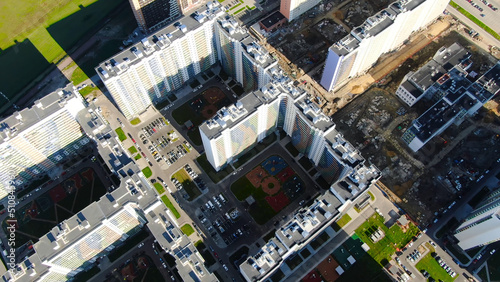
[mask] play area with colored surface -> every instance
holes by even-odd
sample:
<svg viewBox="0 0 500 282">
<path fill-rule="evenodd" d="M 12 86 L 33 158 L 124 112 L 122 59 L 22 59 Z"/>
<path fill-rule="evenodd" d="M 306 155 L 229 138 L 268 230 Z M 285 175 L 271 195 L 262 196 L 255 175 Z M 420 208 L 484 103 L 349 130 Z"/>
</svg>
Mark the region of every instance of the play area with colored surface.
<svg viewBox="0 0 500 282">
<path fill-rule="evenodd" d="M 256 201 L 249 208 L 250 213 L 257 223 L 263 224 L 287 206 L 295 199 L 304 192 L 304 185 L 302 181 L 296 174 L 294 170 L 279 156 L 273 155 L 264 160 L 261 164 L 255 167 L 244 176 L 234 182 L 230 188 L 239 201 L 244 201 L 251 196 Z"/>
<path fill-rule="evenodd" d="M 60 183 L 23 206 L 18 206 L 16 213 L 17 224 L 16 235 L 16 246 L 20 246 L 30 240 L 34 242 L 38 241 L 38 238 L 50 231 L 56 225 L 64 220 L 69 218 L 83 209 L 91 203 L 97 200 L 106 193 L 106 189 L 96 173 L 92 168 L 85 168 L 80 171 L 68 177 Z M 5 229 L 7 225 L 5 220 L 2 227 Z"/>
<path fill-rule="evenodd" d="M 204 121 L 213 117 L 218 110 L 223 107 L 227 106 L 231 103 L 222 90 L 218 87 L 213 86 L 205 90 L 200 94 L 196 96 L 173 111 L 172 114 L 173 117 L 179 125 L 182 125 L 189 120 L 193 123 L 195 127 L 202 123 Z"/>
</svg>

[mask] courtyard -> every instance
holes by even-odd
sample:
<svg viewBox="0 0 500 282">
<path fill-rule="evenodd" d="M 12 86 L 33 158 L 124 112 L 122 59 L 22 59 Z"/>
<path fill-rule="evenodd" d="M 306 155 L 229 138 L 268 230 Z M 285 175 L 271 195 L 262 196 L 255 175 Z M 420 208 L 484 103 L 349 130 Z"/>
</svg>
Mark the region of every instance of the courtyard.
<svg viewBox="0 0 500 282">
<path fill-rule="evenodd" d="M 250 214 L 258 224 L 264 224 L 286 207 L 305 191 L 304 183 L 296 173 L 282 157 L 274 155 L 267 158 L 251 170 L 245 175 L 234 182 L 231 186 L 231 190 L 239 201 L 246 201 L 250 205 L 248 210 Z"/>
<path fill-rule="evenodd" d="M 172 116 L 179 126 L 184 126 L 189 120 L 193 125 L 188 127 L 188 136 L 191 140 L 191 143 L 197 145 L 201 145 L 201 140 L 198 129 L 198 126 L 215 115 L 218 110 L 223 107 L 229 106 L 232 102 L 218 86 L 212 86 L 202 92 L 172 111 Z"/>
<path fill-rule="evenodd" d="M 35 242 L 42 236 L 48 232 L 56 225 L 64 220 L 69 218 L 86 207 L 91 203 L 97 200 L 106 193 L 106 188 L 95 172 L 92 168 L 85 168 L 63 180 L 62 182 L 22 207 L 18 207 L 16 213 L 17 224 L 16 235 L 16 246 L 20 246 L 31 240 Z M 8 223 L 4 220 L 3 225 L 4 231 Z"/>
</svg>

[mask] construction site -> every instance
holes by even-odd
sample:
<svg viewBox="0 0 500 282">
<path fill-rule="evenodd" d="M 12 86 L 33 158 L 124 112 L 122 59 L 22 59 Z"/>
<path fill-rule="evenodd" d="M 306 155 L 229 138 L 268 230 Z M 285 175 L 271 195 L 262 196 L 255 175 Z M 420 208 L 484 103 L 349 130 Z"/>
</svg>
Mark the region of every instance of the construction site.
<svg viewBox="0 0 500 282">
<path fill-rule="evenodd" d="M 332 44 L 347 35 L 353 27 L 360 25 L 365 19 L 387 6 L 392 1 L 326 1 L 307 12 L 298 19 L 281 28 L 279 33 L 267 41 L 266 47 L 280 59 L 280 65 L 312 94 L 314 100 L 333 120 L 349 141 L 358 148 L 366 159 L 377 166 L 383 173 L 380 185 L 390 197 L 413 217 L 418 223 L 426 224 L 456 196 L 474 187 L 478 177 L 496 161 L 500 144 L 499 98 L 488 102 L 474 117 L 467 119 L 459 126 L 451 126 L 416 153 L 410 150 L 400 137 L 412 124 L 413 120 L 425 112 L 435 101 L 422 100 L 410 108 L 394 94 L 408 72 L 417 70 L 431 59 L 439 48 L 457 43 L 466 48 L 472 55 L 473 64 L 469 72 L 483 73 L 497 62 L 499 53 L 495 48 L 490 48 L 465 26 L 449 15 L 444 14 L 427 28 L 413 34 L 405 44 L 396 50 L 382 56 L 374 67 L 363 75 L 355 78 L 335 93 L 327 92 L 319 83 L 328 49 Z"/>
<path fill-rule="evenodd" d="M 341 132 L 359 149 L 364 157 L 379 168 L 383 175 L 381 181 L 388 190 L 387 191 L 400 206 L 407 211 L 420 223 L 426 223 L 456 196 L 472 188 L 481 174 L 497 161 L 500 142 L 499 98 L 491 101 L 473 117 L 465 120 L 460 126 L 452 125 L 439 136 L 433 139 L 418 152 L 413 153 L 401 139 L 402 135 L 417 117 L 424 113 L 436 101 L 422 100 L 410 108 L 395 95 L 396 90 L 406 74 L 419 68 L 429 61 L 438 49 L 456 42 L 466 48 L 472 55 L 473 66 L 468 72 L 483 73 L 497 61 L 491 56 L 457 31 L 448 31 L 410 57 L 399 66 L 368 89 L 362 95 L 358 95 L 344 107 L 331 116 Z"/>
</svg>

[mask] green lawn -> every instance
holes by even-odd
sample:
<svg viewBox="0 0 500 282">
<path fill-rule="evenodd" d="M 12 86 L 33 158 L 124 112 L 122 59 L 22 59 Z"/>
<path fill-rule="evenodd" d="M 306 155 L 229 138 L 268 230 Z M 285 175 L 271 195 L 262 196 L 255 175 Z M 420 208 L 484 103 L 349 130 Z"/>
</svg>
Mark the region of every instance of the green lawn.
<svg viewBox="0 0 500 282">
<path fill-rule="evenodd" d="M 154 186 L 160 196 L 162 194 L 166 191 L 165 190 L 161 183 L 156 182 L 155 184 L 154 182 Z"/>
<path fill-rule="evenodd" d="M 189 200 L 191 201 L 201 195 L 201 192 L 196 185 L 191 179 L 187 172 L 183 168 L 178 171 L 172 175 L 172 178 L 176 178 L 183 186 L 183 189 L 186 191 L 190 198 Z"/>
<path fill-rule="evenodd" d="M 459 5 L 452 1 L 451 0 L 450 5 L 455 8 L 461 13 L 464 15 L 476 24 L 482 28 L 487 32 L 493 36 L 497 39 L 500 40 L 500 35 L 493 30 L 485 24 L 479 19 L 475 17 L 463 8 L 459 6 Z"/>
<path fill-rule="evenodd" d="M 248 197 L 254 193 L 255 189 L 255 188 L 248 179 L 247 177 L 242 177 L 237 180 L 231 185 L 231 190 L 236 197 L 239 201 L 243 201 Z"/>
<path fill-rule="evenodd" d="M 183 224 L 185 225 L 181 226 L 181 230 L 184 234 L 188 236 L 194 233 L 194 231 L 193 227 L 189 224 Z"/>
<path fill-rule="evenodd" d="M 422 258 L 421 258 L 419 262 L 416 264 L 416 268 L 420 271 L 422 270 L 426 270 L 430 275 L 433 278 L 437 281 L 440 280 L 447 282 L 445 281 L 454 281 L 458 276 L 459 278 L 459 274 L 453 278 L 446 272 L 432 256 L 429 253 Z M 454 271 L 457 272 L 458 270 Z"/>
<path fill-rule="evenodd" d="M 138 154 L 134 156 L 134 160 L 138 160 L 142 158 L 143 157 L 139 154 Z"/>
<path fill-rule="evenodd" d="M 145 177 L 148 178 L 152 176 L 152 172 L 150 168 L 151 167 L 145 167 L 142 171 Z"/>
<path fill-rule="evenodd" d="M 231 184 L 231 190 L 238 200 L 242 201 L 246 199 L 248 196 L 252 195 L 256 202 L 249 208 L 249 212 L 256 222 L 261 225 L 265 223 L 277 214 L 271 207 L 265 199 L 266 196 L 269 196 L 260 188 L 255 188 L 245 176 L 243 176 Z"/>
<path fill-rule="evenodd" d="M 42 1 L 32 0 L 15 1 L 11 0 L 0 1 L 0 51 L 0 64 L 4 69 L 3 74 L 0 78 L 3 93 L 13 100 L 23 88 L 39 80 L 42 73 L 65 56 L 77 42 L 85 36 L 107 17 L 110 12 L 115 10 L 125 0 L 46 0 Z"/>
<path fill-rule="evenodd" d="M 127 139 L 127 137 L 124 132 L 122 128 L 120 127 L 116 129 L 115 132 L 116 132 L 118 136 L 120 141 L 123 141 Z"/>
<path fill-rule="evenodd" d="M 352 218 L 347 214 L 345 214 L 337 221 L 333 224 L 332 225 L 332 229 L 333 227 L 335 231 L 338 231 L 348 223 L 350 222 Z"/>
<path fill-rule="evenodd" d="M 132 154 L 134 154 L 138 152 L 136 148 L 134 147 L 136 146 L 132 146 L 128 148 L 128 151 Z"/>
<path fill-rule="evenodd" d="M 353 265 L 342 274 L 336 281 L 341 282 L 364 281 L 392 281 L 383 271 L 381 266 L 369 256 L 365 255 L 360 259 Z"/>
<path fill-rule="evenodd" d="M 360 237 L 361 240 L 369 245 L 370 249 L 368 253 L 373 259 L 383 266 L 388 261 L 390 261 L 392 254 L 396 252 L 396 248 L 401 248 L 407 244 L 418 232 L 418 228 L 410 222 L 410 227 L 405 234 L 397 224 L 393 225 L 390 229 L 385 226 L 383 217 L 382 217 L 376 213 L 370 217 L 356 230 L 356 234 Z M 371 242 L 370 235 L 378 228 L 385 233 L 385 237 L 376 243 Z"/>
<path fill-rule="evenodd" d="M 80 95 L 85 98 L 86 97 L 93 92 L 99 90 L 99 88 L 95 87 L 88 86 L 83 88 L 79 91 Z"/>
<path fill-rule="evenodd" d="M 164 194 L 161 198 L 161 199 L 167 208 L 172 212 L 176 219 L 179 219 L 181 216 L 174 206 L 173 205 L 169 198 L 165 195 Z"/>
<path fill-rule="evenodd" d="M 214 183 L 218 183 L 219 182 L 228 175 L 233 172 L 233 170 L 231 166 L 227 166 L 223 169 L 218 172 L 216 172 L 212 165 L 208 162 L 207 158 L 205 153 L 197 157 L 196 161 L 201 169 L 205 172 Z"/>
<path fill-rule="evenodd" d="M 83 72 L 83 70 L 79 67 L 77 67 L 73 72 L 71 78 L 72 81 L 74 85 L 78 85 L 90 78 Z"/>
<path fill-rule="evenodd" d="M 139 117 L 135 118 L 129 122 L 133 125 L 136 125 L 140 123 L 142 121 L 138 118 Z"/>
</svg>

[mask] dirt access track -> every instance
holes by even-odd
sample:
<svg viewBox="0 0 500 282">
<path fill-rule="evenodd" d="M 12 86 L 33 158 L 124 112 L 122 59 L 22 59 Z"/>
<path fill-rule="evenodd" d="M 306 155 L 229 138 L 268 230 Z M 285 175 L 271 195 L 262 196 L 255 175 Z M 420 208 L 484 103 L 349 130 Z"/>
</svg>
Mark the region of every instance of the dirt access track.
<svg viewBox="0 0 500 282">
<path fill-rule="evenodd" d="M 441 46 L 448 46 L 456 42 L 470 51 L 472 55 L 473 71 L 484 73 L 495 61 L 484 51 L 456 31 L 448 31 L 406 60 L 395 70 L 383 78 L 383 83 L 378 83 L 354 99 L 344 107 L 336 112 L 332 117 L 338 128 L 353 145 L 358 148 L 369 163 L 373 163 L 382 171 L 381 188 L 387 192 L 396 203 L 409 212 L 413 219 L 421 223 L 427 222 L 434 216 L 433 214 L 449 204 L 456 195 L 474 187 L 475 180 L 497 159 L 500 146 L 500 121 L 497 115 L 500 102 L 498 97 L 487 104 L 476 116 L 466 119 L 460 126 L 452 125 L 439 136 L 433 139 L 417 153 L 413 153 L 402 140 L 401 136 L 411 124 L 413 120 L 427 110 L 435 101 L 422 100 L 411 108 L 402 103 L 394 94 L 405 75 L 410 71 L 415 71 L 428 61 Z"/>
</svg>

